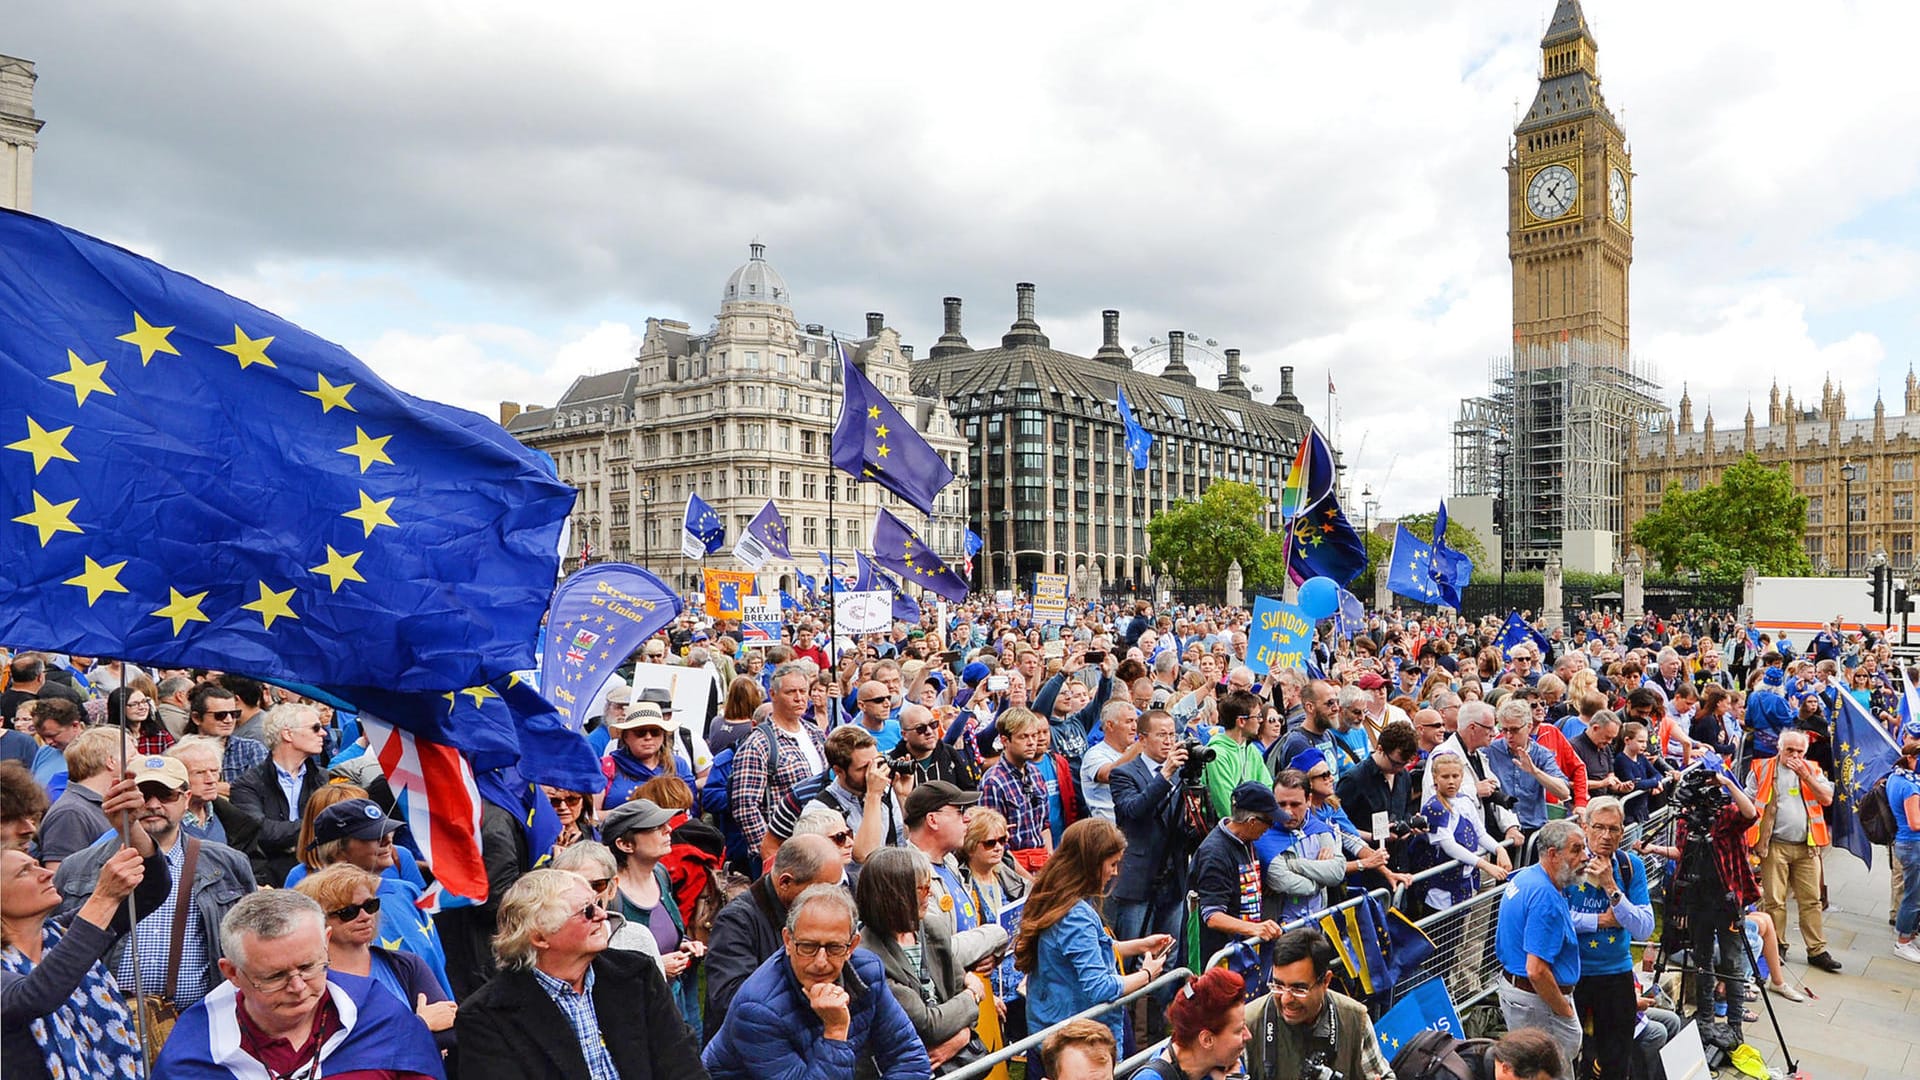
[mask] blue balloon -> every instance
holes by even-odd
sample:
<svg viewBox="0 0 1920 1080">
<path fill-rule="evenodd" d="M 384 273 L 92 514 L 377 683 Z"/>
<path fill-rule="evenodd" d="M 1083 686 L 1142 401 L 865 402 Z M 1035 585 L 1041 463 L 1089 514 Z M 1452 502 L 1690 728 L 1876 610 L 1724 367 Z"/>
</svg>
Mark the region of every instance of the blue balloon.
<svg viewBox="0 0 1920 1080">
<path fill-rule="evenodd" d="M 1339 584 L 1330 578 L 1322 576 L 1309 579 L 1301 584 L 1298 591 L 1297 606 L 1308 618 L 1317 621 L 1333 616 L 1339 609 Z"/>
</svg>

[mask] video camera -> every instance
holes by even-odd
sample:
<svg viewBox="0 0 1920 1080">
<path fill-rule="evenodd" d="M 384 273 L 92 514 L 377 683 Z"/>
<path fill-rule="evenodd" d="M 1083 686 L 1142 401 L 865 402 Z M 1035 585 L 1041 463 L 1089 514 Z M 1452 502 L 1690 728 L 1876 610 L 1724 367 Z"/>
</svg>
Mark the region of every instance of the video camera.
<svg viewBox="0 0 1920 1080">
<path fill-rule="evenodd" d="M 1177 745 L 1187 753 L 1187 758 L 1178 775 L 1181 782 L 1189 786 L 1204 786 L 1204 769 L 1217 758 L 1218 751 L 1195 737 L 1187 736 L 1181 739 Z"/>
</svg>

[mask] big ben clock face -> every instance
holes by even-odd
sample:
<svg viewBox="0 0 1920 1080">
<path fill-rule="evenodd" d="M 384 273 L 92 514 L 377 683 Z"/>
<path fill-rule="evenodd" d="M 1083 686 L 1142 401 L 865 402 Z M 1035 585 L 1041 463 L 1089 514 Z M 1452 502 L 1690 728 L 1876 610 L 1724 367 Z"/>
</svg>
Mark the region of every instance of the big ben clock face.
<svg viewBox="0 0 1920 1080">
<path fill-rule="evenodd" d="M 1567 214 L 1575 205 L 1578 195 L 1578 181 L 1574 172 L 1565 165 L 1556 164 L 1543 167 L 1533 175 L 1527 186 L 1526 199 L 1529 210 L 1536 219 L 1545 221 L 1557 219 Z"/>
<path fill-rule="evenodd" d="M 1628 216 L 1628 194 L 1623 170 L 1614 166 L 1609 172 L 1609 206 L 1610 212 L 1617 223 L 1625 224 Z"/>
</svg>

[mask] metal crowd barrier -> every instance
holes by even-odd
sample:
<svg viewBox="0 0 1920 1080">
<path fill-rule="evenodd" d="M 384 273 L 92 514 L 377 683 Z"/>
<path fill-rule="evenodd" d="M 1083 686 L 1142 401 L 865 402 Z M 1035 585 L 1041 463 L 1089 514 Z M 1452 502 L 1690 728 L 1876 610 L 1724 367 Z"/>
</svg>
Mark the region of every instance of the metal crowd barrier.
<svg viewBox="0 0 1920 1080">
<path fill-rule="evenodd" d="M 1428 915 L 1414 923 L 1435 945 L 1435 953 L 1394 986 L 1395 996 L 1430 977 L 1441 976 L 1457 1009 L 1466 1009 L 1494 992 L 1501 969 L 1494 949 L 1498 907 L 1505 890 L 1489 881 L 1468 901 Z M 1053 1031 L 1074 1019 L 1096 1019 L 1160 988 L 1221 965 L 1241 946 L 1260 942 L 1259 937 L 1247 937 L 1228 943 L 1198 968 L 1182 968 L 1166 972 L 1140 989 L 1050 1026 L 947 1075 L 950 1080 L 973 1080 L 990 1072 L 995 1066 L 1038 1048 Z M 1457 865 L 1450 863 L 1424 870 L 1397 890 L 1376 889 L 1285 923 L 1283 931 L 1318 925 L 1322 918 L 1359 904 L 1370 897 L 1399 909 L 1411 889 Z M 1647 821 L 1627 828 L 1622 840 L 1622 849 L 1642 839 L 1670 847 L 1677 812 L 1668 806 L 1652 814 Z M 1117 1064 L 1116 1076 L 1125 1076 L 1153 1058 L 1168 1042 L 1163 1039 Z M 1646 857 L 1649 892 L 1656 892 L 1665 875 L 1665 859 Z M 1645 797 L 1643 792 L 1632 792 L 1621 801 Z M 1514 851 L 1516 871 L 1525 866 Z"/>
</svg>

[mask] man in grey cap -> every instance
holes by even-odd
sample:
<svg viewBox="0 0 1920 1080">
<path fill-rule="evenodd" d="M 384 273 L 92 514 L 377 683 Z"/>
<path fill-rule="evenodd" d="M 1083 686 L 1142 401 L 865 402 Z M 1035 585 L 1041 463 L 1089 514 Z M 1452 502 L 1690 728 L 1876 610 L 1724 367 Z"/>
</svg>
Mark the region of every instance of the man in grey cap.
<svg viewBox="0 0 1920 1080">
<path fill-rule="evenodd" d="M 933 874 L 924 919 L 942 922 L 953 942 L 954 960 L 959 967 L 970 967 L 1007 943 L 1007 933 L 992 921 L 984 925 L 970 893 L 962 884 L 957 854 L 963 847 L 966 830 L 965 809 L 978 803 L 980 796 L 944 781 L 931 781 L 917 785 L 905 800 L 904 816 L 910 845 L 920 850 L 932 864 Z"/>
</svg>

